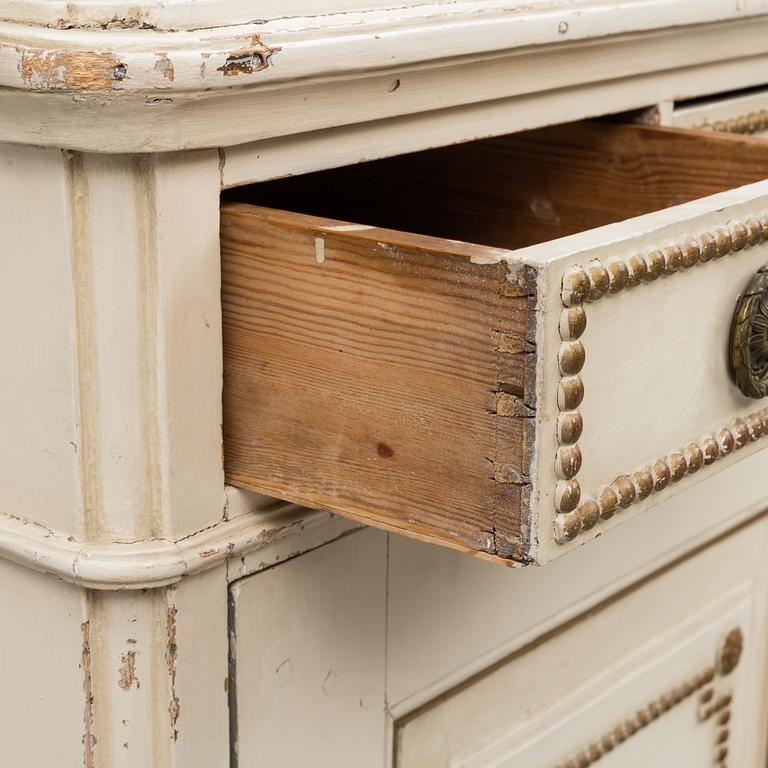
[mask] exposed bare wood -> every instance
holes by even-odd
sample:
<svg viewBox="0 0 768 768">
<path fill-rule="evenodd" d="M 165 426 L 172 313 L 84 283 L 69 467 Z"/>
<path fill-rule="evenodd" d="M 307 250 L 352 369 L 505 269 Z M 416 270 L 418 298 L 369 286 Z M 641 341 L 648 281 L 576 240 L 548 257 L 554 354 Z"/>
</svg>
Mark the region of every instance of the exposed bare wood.
<svg viewBox="0 0 768 768">
<path fill-rule="evenodd" d="M 339 219 L 507 248 L 519 248 L 655 211 L 768 177 L 768 150 L 760 143 L 738 136 L 718 135 L 696 136 L 684 130 L 594 122 L 580 122 L 386 159 L 233 190 L 229 198 Z"/>
<path fill-rule="evenodd" d="M 602 123 L 566 125 L 244 188 L 230 196 L 261 205 L 225 204 L 222 216 L 226 470 L 231 483 L 303 504 L 322 507 L 413 536 L 481 554 L 524 562 L 531 557 L 530 463 L 534 448 L 537 269 L 510 263 L 510 254 L 489 246 L 515 247 L 538 243 L 671 206 L 768 176 L 768 153 L 762 144 L 733 136 L 695 135 L 676 129 Z M 573 392 L 560 393 L 565 409 L 558 423 L 562 444 L 572 446 L 577 462 L 583 419 L 573 403 L 585 395 L 576 375 Z M 590 268 L 601 295 L 628 287 L 632 275 L 621 260 Z M 554 501 L 562 513 L 577 508 L 581 491 L 574 469 L 561 463 Z M 585 361 L 583 344 L 564 340 L 559 362 L 561 375 L 578 374 Z M 303 213 L 280 212 L 266 206 L 292 206 Z M 586 319 L 574 318 L 581 333 Z"/>
<path fill-rule="evenodd" d="M 244 486 L 334 510 L 427 539 L 508 558 L 525 556 L 527 533 L 522 512 L 529 464 L 525 424 L 532 413 L 532 390 L 526 382 L 532 312 L 529 288 L 509 282 L 506 264 L 480 265 L 467 258 L 470 249 L 382 230 L 337 227 L 333 222 L 232 204 L 226 208 L 223 223 L 226 372 L 225 438 L 230 479 Z M 502 415 L 497 408 L 498 395 L 512 395 L 521 402 L 518 415 Z"/>
</svg>

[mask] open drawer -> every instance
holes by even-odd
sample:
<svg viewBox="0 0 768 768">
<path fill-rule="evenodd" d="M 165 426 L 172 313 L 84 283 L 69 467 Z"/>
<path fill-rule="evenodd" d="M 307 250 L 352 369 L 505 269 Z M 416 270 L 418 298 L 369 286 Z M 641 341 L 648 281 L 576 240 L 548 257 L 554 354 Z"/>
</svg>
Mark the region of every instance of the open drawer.
<svg viewBox="0 0 768 768">
<path fill-rule="evenodd" d="M 768 143 L 743 137 L 636 125 L 582 123 L 555 127 L 234 190 L 221 211 L 224 339 L 224 454 L 230 483 L 510 564 L 547 561 L 760 448 L 768 429 L 768 403 L 760 401 L 766 383 L 768 307 L 757 272 L 768 259 L 768 165 Z"/>
</svg>

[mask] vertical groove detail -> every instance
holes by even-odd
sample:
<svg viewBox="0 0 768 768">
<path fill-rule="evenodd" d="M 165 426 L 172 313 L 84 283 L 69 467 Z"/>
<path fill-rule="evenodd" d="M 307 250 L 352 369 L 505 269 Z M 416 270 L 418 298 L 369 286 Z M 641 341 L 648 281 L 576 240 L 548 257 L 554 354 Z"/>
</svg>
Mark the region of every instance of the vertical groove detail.
<svg viewBox="0 0 768 768">
<path fill-rule="evenodd" d="M 141 404 L 145 487 L 146 535 L 153 538 L 163 536 L 167 528 L 164 512 L 166 505 L 162 503 L 165 496 L 161 464 L 165 464 L 161 426 L 159 358 L 159 280 L 157 238 L 157 195 L 153 156 L 139 155 L 133 158 L 135 178 L 135 209 L 138 243 L 137 267 L 139 274 L 139 313 L 140 333 L 138 337 L 137 359 L 141 368 L 138 372 L 141 390 Z"/>
<path fill-rule="evenodd" d="M 96 374 L 97 360 L 93 304 L 94 280 L 91 248 L 88 230 L 88 193 L 82 153 L 65 152 L 68 185 L 70 228 L 70 257 L 75 318 L 77 387 L 79 422 L 78 426 L 79 442 L 78 447 L 82 512 L 81 528 L 86 540 L 95 539 L 102 526 L 102 491 L 100 481 L 99 437 L 98 430 L 99 421 Z"/>
</svg>

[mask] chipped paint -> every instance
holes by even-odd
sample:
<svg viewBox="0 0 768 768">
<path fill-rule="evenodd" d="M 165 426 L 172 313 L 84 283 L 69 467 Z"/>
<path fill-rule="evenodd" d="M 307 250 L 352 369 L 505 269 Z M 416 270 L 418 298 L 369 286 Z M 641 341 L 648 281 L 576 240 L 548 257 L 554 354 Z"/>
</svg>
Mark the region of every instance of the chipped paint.
<svg viewBox="0 0 768 768">
<path fill-rule="evenodd" d="M 128 76 L 125 64 L 121 63 L 113 53 L 107 52 L 77 51 L 52 51 L 32 48 L 22 50 L 19 70 L 24 84 L 33 90 L 48 91 L 76 90 L 83 91 L 110 91 Z"/>
<path fill-rule="evenodd" d="M 232 51 L 228 54 L 225 63 L 216 69 L 226 77 L 237 76 L 241 74 L 252 74 L 270 67 L 272 55 L 281 49 L 277 48 L 271 48 L 261 43 L 258 35 L 254 35 L 251 40 L 251 45 Z"/>
<path fill-rule="evenodd" d="M 93 733 L 93 692 L 91 666 L 90 627 L 90 621 L 81 622 L 82 643 L 81 660 L 80 664 L 83 674 L 83 689 L 85 701 L 84 710 L 84 733 L 82 739 L 84 750 L 84 768 L 94 768 L 94 748 L 96 744 L 96 739 Z"/>
<path fill-rule="evenodd" d="M 168 607 L 166 619 L 166 628 L 167 640 L 165 656 L 170 682 L 170 699 L 168 708 L 171 728 L 171 737 L 174 742 L 178 739 L 178 732 L 177 725 L 180 714 L 180 702 L 175 690 L 176 680 L 176 666 L 178 653 L 176 624 L 177 608 L 173 604 Z M 175 596 L 175 590 L 170 589 L 168 595 Z"/>
<path fill-rule="evenodd" d="M 121 656 L 121 663 L 119 671 L 119 677 L 118 686 L 123 690 L 128 691 L 135 685 L 137 691 L 140 687 L 140 682 L 136 675 L 136 660 L 137 652 L 131 650 Z"/>
<path fill-rule="evenodd" d="M 76 3 L 67 3 L 66 8 L 67 15 L 59 18 L 53 26 L 57 29 L 63 30 L 74 29 L 128 30 L 139 29 L 156 29 L 156 24 L 153 18 L 155 10 L 149 6 L 136 5 L 129 7 L 123 15 L 114 14 L 110 17 L 104 17 L 100 19 L 90 20 L 78 18 L 80 9 Z"/>
<path fill-rule="evenodd" d="M 172 62 L 166 53 L 155 53 L 157 58 L 154 65 L 154 71 L 172 83 L 175 77 L 174 67 Z"/>
</svg>

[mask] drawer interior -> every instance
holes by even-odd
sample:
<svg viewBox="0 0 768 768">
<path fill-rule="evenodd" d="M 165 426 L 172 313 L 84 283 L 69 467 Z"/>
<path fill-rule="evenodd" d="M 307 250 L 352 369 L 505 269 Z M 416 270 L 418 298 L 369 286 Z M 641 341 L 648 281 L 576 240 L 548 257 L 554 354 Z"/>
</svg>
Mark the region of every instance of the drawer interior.
<svg viewBox="0 0 768 768">
<path fill-rule="evenodd" d="M 584 346 L 578 339 L 585 326 L 559 326 L 564 269 L 591 264 L 595 254 L 634 247 L 632 238 L 667 237 L 665 227 L 684 215 L 689 230 L 725 216 L 736 199 L 756 200 L 752 217 L 762 213 L 764 191 L 732 189 L 768 178 L 768 143 L 742 136 L 606 122 L 582 122 L 429 151 L 230 190 L 223 197 L 221 219 L 224 356 L 224 454 L 227 479 L 232 484 L 510 564 L 547 561 L 583 529 L 598 532 L 594 511 L 581 512 L 585 499 L 606 521 L 637 498 L 645 499 L 625 474 L 604 492 L 588 478 L 595 499 L 583 493 L 576 476 L 581 465 Z M 622 459 L 621 472 L 632 472 L 656 458 L 644 448 Z M 748 411 L 746 402 L 726 400 L 711 427 Z M 734 285 L 749 277 L 763 250 L 757 249 L 729 278 Z M 624 340 L 612 338 L 613 317 L 602 324 L 602 343 L 607 355 Z M 617 392 L 627 391 L 620 369 L 611 362 L 605 368 Z M 657 352 L 651 347 L 636 355 L 635 366 L 651 368 Z M 696 200 L 687 212 L 651 213 Z M 727 203 L 700 199 L 727 190 Z M 599 440 L 601 429 L 591 429 L 586 442 Z M 676 397 L 671 374 L 663 383 Z M 718 268 L 699 272 L 707 282 Z"/>
<path fill-rule="evenodd" d="M 223 199 L 343 221 L 509 249 L 525 247 L 677 205 L 768 177 L 768 149 L 741 136 L 696 134 L 687 130 L 591 121 L 573 123 L 350 166 L 230 190 Z"/>
</svg>

